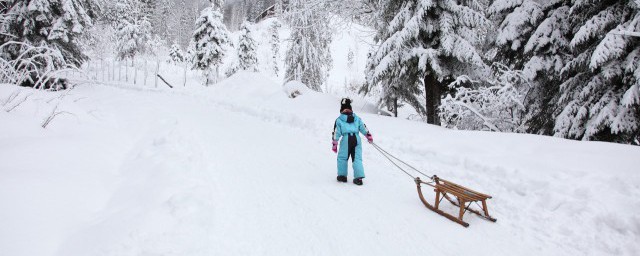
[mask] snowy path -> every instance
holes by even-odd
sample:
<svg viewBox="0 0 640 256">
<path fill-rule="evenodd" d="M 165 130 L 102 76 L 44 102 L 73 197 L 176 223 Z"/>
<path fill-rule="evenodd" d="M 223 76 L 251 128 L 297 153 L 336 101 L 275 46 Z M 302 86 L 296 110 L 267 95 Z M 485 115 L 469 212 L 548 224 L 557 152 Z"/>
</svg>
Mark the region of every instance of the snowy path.
<svg viewBox="0 0 640 256">
<path fill-rule="evenodd" d="M 279 255 L 283 254 L 328 255 L 459 255 L 471 253 L 482 255 L 634 255 L 639 251 L 640 218 L 634 215 L 640 208 L 639 148 L 603 143 L 583 143 L 536 136 L 451 131 L 418 123 L 366 114 L 362 115 L 380 145 L 421 168 L 493 195 L 488 207 L 499 222 L 491 223 L 470 215 L 464 219 L 472 225 L 466 229 L 427 210 L 418 199 L 413 181 L 398 171 L 368 145 L 363 149 L 367 178 L 363 187 L 335 182 L 335 158 L 327 141 L 335 113 L 335 102 L 319 94 L 294 100 L 277 98 L 284 94 L 278 90 L 250 88 L 231 100 L 223 90 L 206 89 L 191 91 L 136 90 L 97 86 L 77 88 L 76 97 L 90 98 L 78 105 L 83 109 L 94 110 L 95 120 L 82 122 L 72 119 L 61 119 L 59 125 L 45 132 L 9 126 L 0 130 L 0 190 L 0 204 L 8 207 L 0 213 L 0 255 Z M 32 155 L 43 156 L 42 163 L 30 161 Z M 252 83 L 249 78 L 229 83 Z M 3 113 L 0 120 L 15 120 Z M 64 131 L 71 126 L 77 132 Z"/>
</svg>

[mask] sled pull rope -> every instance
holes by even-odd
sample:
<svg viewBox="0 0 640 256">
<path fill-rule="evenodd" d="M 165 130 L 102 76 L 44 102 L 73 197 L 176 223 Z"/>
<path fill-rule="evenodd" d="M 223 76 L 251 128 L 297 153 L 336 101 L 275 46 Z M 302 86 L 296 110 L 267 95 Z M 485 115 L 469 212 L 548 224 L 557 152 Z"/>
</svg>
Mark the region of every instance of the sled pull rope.
<svg viewBox="0 0 640 256">
<path fill-rule="evenodd" d="M 391 159 L 392 158 L 408 167 L 421 174 L 433 180 L 433 176 L 432 175 L 428 175 L 420 171 L 416 168 L 399 159 L 386 151 L 376 144 L 372 142 L 371 144 L 373 145 L 376 150 L 377 150 L 394 165 L 403 172 L 409 176 L 414 180 L 416 180 L 416 177 L 412 175 L 404 169 L 397 164 L 396 162 Z"/>
</svg>

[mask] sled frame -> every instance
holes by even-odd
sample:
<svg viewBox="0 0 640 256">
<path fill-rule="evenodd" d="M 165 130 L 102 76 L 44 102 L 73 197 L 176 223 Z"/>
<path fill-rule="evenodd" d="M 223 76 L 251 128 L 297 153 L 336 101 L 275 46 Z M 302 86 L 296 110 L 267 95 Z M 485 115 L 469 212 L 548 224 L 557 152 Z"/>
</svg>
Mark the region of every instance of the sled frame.
<svg viewBox="0 0 640 256">
<path fill-rule="evenodd" d="M 484 219 L 494 222 L 498 220 L 489 215 L 486 200 L 492 198 L 491 196 L 475 191 L 449 181 L 441 179 L 434 175 L 431 182 L 424 182 L 418 176 L 415 180 L 419 196 L 420 199 L 427 208 L 465 227 L 469 227 L 469 224 L 463 221 L 464 214 L 468 211 L 475 214 Z M 459 208 L 459 213 L 457 217 L 443 211 L 439 207 L 440 203 L 444 198 L 452 204 Z M 434 192 L 436 193 L 434 205 L 430 204 L 425 198 L 422 192 L 422 184 L 424 184 L 434 188 Z M 470 208 L 474 203 L 481 208 L 482 212 Z M 453 199 L 449 196 L 456 197 Z M 477 203 L 480 202 L 481 206 Z"/>
</svg>

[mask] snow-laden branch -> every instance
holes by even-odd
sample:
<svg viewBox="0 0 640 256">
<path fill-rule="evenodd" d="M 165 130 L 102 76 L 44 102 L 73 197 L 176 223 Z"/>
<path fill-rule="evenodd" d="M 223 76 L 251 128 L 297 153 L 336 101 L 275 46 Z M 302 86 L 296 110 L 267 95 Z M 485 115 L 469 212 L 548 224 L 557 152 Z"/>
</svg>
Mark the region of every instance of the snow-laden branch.
<svg viewBox="0 0 640 256">
<path fill-rule="evenodd" d="M 609 33 L 625 36 L 627 36 L 640 37 L 640 32 L 628 31 L 613 31 Z"/>
<path fill-rule="evenodd" d="M 440 118 L 446 126 L 467 129 L 477 130 L 485 128 L 492 131 L 522 131 L 522 118 L 525 110 L 524 101 L 530 86 L 521 71 L 514 71 L 503 65 L 497 63 L 492 65 L 495 74 L 495 78 L 482 81 L 477 81 L 464 76 L 457 77 L 448 87 L 455 89 L 455 93 L 442 100 Z"/>
<path fill-rule="evenodd" d="M 75 66 L 67 63 L 59 50 L 51 48 L 45 45 L 35 46 L 24 42 L 14 41 L 8 41 L 0 46 L 0 53 L 9 47 L 20 47 L 20 54 L 11 60 L 0 58 L 0 82 L 16 84 L 22 84 L 27 81 L 37 89 L 50 87 L 58 83 L 60 78 L 58 74 L 65 71 L 78 70 Z"/>
</svg>

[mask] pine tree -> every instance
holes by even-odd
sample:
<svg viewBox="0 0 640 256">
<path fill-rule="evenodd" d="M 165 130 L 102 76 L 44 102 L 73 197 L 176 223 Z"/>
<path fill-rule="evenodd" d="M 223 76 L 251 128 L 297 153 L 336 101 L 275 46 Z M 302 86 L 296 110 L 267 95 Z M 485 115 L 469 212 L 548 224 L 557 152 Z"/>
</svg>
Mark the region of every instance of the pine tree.
<svg viewBox="0 0 640 256">
<path fill-rule="evenodd" d="M 332 64 L 331 56 L 329 48 L 331 40 L 331 33 L 327 16 L 322 13 L 322 7 L 319 3 L 312 7 L 304 0 L 292 0 L 289 6 L 290 10 L 286 18 L 291 27 L 291 31 L 289 47 L 286 53 L 285 62 L 286 67 L 284 83 L 294 80 L 300 81 L 305 84 L 311 89 L 317 91 L 321 91 L 321 87 L 325 82 Z"/>
<path fill-rule="evenodd" d="M 278 20 L 274 20 L 269 27 L 269 31 L 270 37 L 269 43 L 271 47 L 272 57 L 272 62 L 271 64 L 274 73 L 277 77 L 279 72 L 278 61 L 280 58 L 280 42 L 279 31 L 281 27 L 281 25 L 279 21 Z"/>
<path fill-rule="evenodd" d="M 540 6 L 543 16 L 527 39 L 520 53 L 512 53 L 523 61 L 519 61 L 515 68 L 522 68 L 524 75 L 531 83 L 531 87 L 527 94 L 524 104 L 526 108 L 526 113 L 524 120 L 527 132 L 539 134 L 553 134 L 554 111 L 557 103 L 558 87 L 562 80 L 560 72 L 570 55 L 568 45 L 571 35 L 570 16 L 568 16 L 570 0 L 551 1 L 546 5 Z"/>
<path fill-rule="evenodd" d="M 158 0 L 137 0 L 139 3 L 141 14 L 141 16 L 146 17 L 150 20 L 153 15 L 157 5 Z"/>
<path fill-rule="evenodd" d="M 220 12 L 222 14 L 223 14 L 224 0 L 210 0 L 211 3 L 214 10 Z"/>
<path fill-rule="evenodd" d="M 216 10 L 215 4 L 212 4 L 212 6 L 205 8 L 196 22 L 196 28 L 193 34 L 192 40 L 194 45 L 193 48 L 193 68 L 204 71 L 206 78 L 206 83 L 208 86 L 212 73 L 217 79 L 219 65 L 220 65 L 225 54 L 225 50 L 224 45 L 229 43 L 229 33 L 223 23 L 223 18 L 221 13 Z M 215 69 L 215 72 L 211 69 Z"/>
<path fill-rule="evenodd" d="M 531 35 L 545 16 L 541 5 L 533 0 L 498 0 L 493 2 L 488 11 L 489 17 L 496 22 L 497 31 L 487 37 L 496 39 L 490 43 L 492 48 L 489 53 L 491 59 L 496 62 L 500 62 L 509 66 L 513 69 L 521 69 L 526 59 L 523 48 Z"/>
<path fill-rule="evenodd" d="M 485 66 L 478 48 L 483 42 L 489 22 L 480 11 L 485 9 L 484 1 L 426 0 L 409 0 L 405 1 L 382 1 L 377 14 L 378 20 L 376 27 L 378 32 L 375 39 L 378 44 L 368 59 L 367 83 L 360 91 L 367 93 L 380 87 L 382 103 L 397 110 L 398 100 L 406 102 L 412 106 L 421 114 L 426 117 L 428 123 L 439 124 L 437 110 L 440 103 L 441 96 L 449 83 L 461 75 L 472 75 Z M 421 99 L 426 96 L 426 103 Z"/>
<path fill-rule="evenodd" d="M 117 49 L 118 57 L 123 60 L 126 59 L 132 59 L 136 56 L 147 51 L 149 49 L 148 44 L 151 39 L 151 25 L 146 17 L 142 17 L 139 19 L 135 18 L 133 21 L 125 20 L 121 21 L 116 33 L 118 40 Z"/>
<path fill-rule="evenodd" d="M 9 18 L 3 21 L 3 25 L 0 29 L 0 46 L 10 41 L 16 41 L 35 46 L 42 46 L 57 50 L 61 53 L 66 63 L 78 66 L 88 59 L 81 48 L 79 42 L 80 37 L 93 25 L 93 20 L 96 16 L 97 5 L 91 0 L 52 0 L 46 1 L 15 0 L 11 1 L 2 1 L 6 6 L 2 14 Z M 12 45 L 2 49 L 3 58 L 13 60 L 23 53 L 25 48 L 19 45 Z"/>
<path fill-rule="evenodd" d="M 175 63 L 179 63 L 184 61 L 184 55 L 177 42 L 174 42 L 172 46 L 171 47 L 169 54 L 171 61 Z"/>
<path fill-rule="evenodd" d="M 640 31 L 640 8 L 637 2 L 608 0 L 595 2 L 573 1 L 567 15 L 574 17 L 573 31 L 577 31 L 568 44 L 572 51 L 574 57 L 563 66 L 562 73 L 564 81 L 560 86 L 558 104 L 560 108 L 555 114 L 554 136 L 586 140 L 600 140 L 638 143 L 640 135 L 640 39 L 623 35 L 622 31 Z"/>
<path fill-rule="evenodd" d="M 257 62 L 258 62 L 256 48 L 257 48 L 256 43 L 252 36 L 251 26 L 248 22 L 244 22 L 241 27 L 241 34 L 239 39 L 238 48 L 238 61 L 239 69 L 244 70 L 254 71 L 254 72 L 258 71 Z"/>
<path fill-rule="evenodd" d="M 172 31 L 176 30 L 175 25 L 171 23 L 171 20 L 175 19 L 174 13 L 173 9 L 174 9 L 176 5 L 175 1 L 169 0 L 159 0 L 154 9 L 153 14 L 152 20 L 153 28 L 153 33 L 158 35 L 166 39 L 171 39 L 173 38 L 171 34 Z"/>
</svg>

